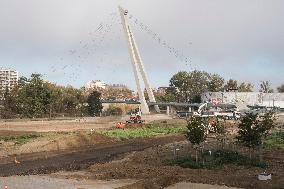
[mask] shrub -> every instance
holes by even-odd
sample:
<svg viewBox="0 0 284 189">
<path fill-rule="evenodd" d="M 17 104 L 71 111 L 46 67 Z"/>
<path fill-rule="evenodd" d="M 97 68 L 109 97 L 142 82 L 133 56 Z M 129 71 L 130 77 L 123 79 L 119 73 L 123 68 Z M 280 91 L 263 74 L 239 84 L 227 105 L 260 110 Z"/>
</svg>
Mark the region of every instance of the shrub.
<svg viewBox="0 0 284 189">
<path fill-rule="evenodd" d="M 264 142 L 264 147 L 270 149 L 272 148 L 277 149 L 284 149 L 284 132 L 277 132 L 275 133 L 274 133 L 268 136 L 267 138 Z"/>
<path fill-rule="evenodd" d="M 261 145 L 263 140 L 268 134 L 270 130 L 274 127 L 274 122 L 273 113 L 267 113 L 262 117 L 264 118 L 259 118 L 258 114 L 248 113 L 246 115 L 241 118 L 241 122 L 238 126 L 239 129 L 237 138 L 238 142 L 242 144 L 250 149 L 250 158 L 251 156 L 251 149 Z"/>
<path fill-rule="evenodd" d="M 115 106 L 110 106 L 104 113 L 104 115 L 108 116 L 112 115 L 116 116 L 120 116 L 124 113 L 123 112 L 122 108 Z"/>
<path fill-rule="evenodd" d="M 205 151 L 202 155 L 204 161 L 200 162 L 192 161 L 194 160 L 190 157 L 189 157 L 171 162 L 172 165 L 178 165 L 184 168 L 201 169 L 218 169 L 223 167 L 224 165 L 231 164 L 239 166 L 243 166 L 250 167 L 250 166 L 257 167 L 265 168 L 268 166 L 266 162 L 261 161 L 258 159 L 251 159 L 238 153 L 238 152 L 227 150 L 217 150 L 211 154 Z"/>
<path fill-rule="evenodd" d="M 206 140 L 207 136 L 205 125 L 207 124 L 203 118 L 199 117 L 192 117 L 190 121 L 188 122 L 187 129 L 188 129 L 186 133 L 186 138 L 191 142 L 194 147 L 196 151 L 195 157 L 196 159 L 196 163 L 198 160 L 198 156 L 197 151 L 200 146 L 200 144 Z"/>
</svg>

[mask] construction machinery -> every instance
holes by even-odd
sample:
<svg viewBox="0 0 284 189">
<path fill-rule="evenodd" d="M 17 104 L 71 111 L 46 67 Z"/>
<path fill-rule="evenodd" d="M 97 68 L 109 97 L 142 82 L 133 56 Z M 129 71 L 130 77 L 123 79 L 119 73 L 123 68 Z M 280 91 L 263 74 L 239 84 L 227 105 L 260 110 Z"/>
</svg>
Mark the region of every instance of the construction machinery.
<svg viewBox="0 0 284 189">
<path fill-rule="evenodd" d="M 126 123 L 131 124 L 131 123 L 138 124 L 136 123 L 141 124 L 145 122 L 145 120 L 142 120 L 141 112 L 136 112 L 138 113 L 131 113 L 129 120 L 126 121 Z"/>
<path fill-rule="evenodd" d="M 125 123 L 121 122 L 116 123 L 116 128 L 121 129 L 135 127 L 141 127 L 145 122 L 146 121 L 142 119 L 142 113 L 140 107 L 138 107 L 140 108 L 135 111 L 131 113 L 129 118 Z"/>
</svg>

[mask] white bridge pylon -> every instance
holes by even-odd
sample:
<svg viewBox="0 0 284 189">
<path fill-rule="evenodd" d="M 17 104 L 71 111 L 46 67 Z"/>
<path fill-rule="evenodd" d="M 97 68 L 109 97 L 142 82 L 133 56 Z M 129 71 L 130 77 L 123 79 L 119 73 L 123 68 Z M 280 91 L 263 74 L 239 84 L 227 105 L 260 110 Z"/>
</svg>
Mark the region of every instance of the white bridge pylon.
<svg viewBox="0 0 284 189">
<path fill-rule="evenodd" d="M 119 10 L 121 17 L 123 28 L 127 39 L 130 56 L 133 68 L 134 76 L 135 76 L 135 80 L 138 92 L 139 100 L 141 104 L 141 110 L 143 114 L 149 114 L 149 108 L 146 102 L 143 90 L 142 89 L 140 83 L 140 79 L 139 74 L 141 74 L 150 102 L 156 102 L 154 95 L 147 76 L 145 70 L 136 42 L 132 31 L 131 32 L 130 26 L 128 22 L 128 16 L 127 18 L 128 11 L 123 9 L 119 5 Z M 158 105 L 154 105 L 156 112 L 160 112 Z"/>
</svg>

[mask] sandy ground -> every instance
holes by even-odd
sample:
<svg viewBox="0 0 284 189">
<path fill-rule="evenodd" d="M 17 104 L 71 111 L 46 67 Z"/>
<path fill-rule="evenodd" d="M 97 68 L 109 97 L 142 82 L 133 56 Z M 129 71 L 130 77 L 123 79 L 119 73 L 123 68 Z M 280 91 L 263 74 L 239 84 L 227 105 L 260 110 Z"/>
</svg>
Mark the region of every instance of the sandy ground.
<svg viewBox="0 0 284 189">
<path fill-rule="evenodd" d="M 32 175 L 30 176 L 20 176 L 4 177 L 0 178 L 0 187 L 1 189 L 5 187 L 6 185 L 10 189 L 112 189 L 124 186 L 131 184 L 133 184 L 135 181 L 127 179 L 115 180 L 111 180 L 105 181 L 101 180 L 81 179 L 73 179 L 57 178 L 51 175 Z"/>
<path fill-rule="evenodd" d="M 40 121 L 18 121 L 4 122 L 0 122 L 0 131 L 4 131 L 25 132 L 29 131 L 30 132 L 53 132 L 66 131 L 71 132 L 69 131 L 85 130 L 107 128 L 113 127 L 117 121 L 121 119 L 122 118 L 114 117 L 109 117 L 103 118 L 97 117 L 99 118 L 85 118 L 69 120 L 52 120 L 48 121 L 44 120 Z"/>
<path fill-rule="evenodd" d="M 179 182 L 181 183 L 178 183 L 172 186 L 167 187 L 164 189 L 241 189 L 239 188 L 231 187 L 216 185 L 203 184 L 197 183 Z"/>
<path fill-rule="evenodd" d="M 172 189 L 192 188 L 201 189 L 207 188 L 212 189 L 225 189 L 231 187 L 264 189 L 269 188 L 284 188 L 284 181 L 282 177 L 284 174 L 284 152 L 280 150 L 276 151 L 264 151 L 264 159 L 270 163 L 270 165 L 267 171 L 272 174 L 273 181 L 257 181 L 257 175 L 265 170 L 253 167 L 249 168 L 239 167 L 229 165 L 220 170 L 205 170 L 187 169 L 176 166 L 170 166 L 167 162 L 172 159 L 181 157 L 193 153 L 190 143 L 180 137 L 172 137 L 161 139 L 145 139 L 129 141 L 121 141 L 113 140 L 95 135 L 87 138 L 79 133 L 74 135 L 62 135 L 58 138 L 45 138 L 39 141 L 31 141 L 17 149 L 3 155 L 4 159 L 0 159 L 0 175 L 5 176 L 20 174 L 39 174 L 48 173 L 60 170 L 85 170 L 84 174 L 74 172 L 66 176 L 62 173 L 45 175 L 23 176 L 0 177 L 0 189 L 7 185 L 11 188 L 54 188 L 95 188 L 100 188 L 141 189 L 151 188 L 152 189 L 168 187 Z M 109 128 L 114 127 L 115 122 L 126 118 L 87 118 L 83 121 L 75 120 L 58 121 L 0 122 L 0 134 L 14 134 L 19 135 L 31 132 L 48 132 L 73 131 L 84 130 L 89 132 L 92 129 Z M 181 120 L 170 120 L 170 118 L 164 115 L 157 115 L 153 116 L 144 117 L 147 122 L 168 119 L 168 122 L 177 122 Z M 15 165 L 12 158 L 6 156 L 17 154 L 21 164 Z M 277 121 L 280 128 L 283 128 L 284 116 L 281 116 Z M 173 150 L 179 148 L 178 155 L 174 155 Z M 7 146 L 0 145 L 1 153 Z M 82 150 L 85 147 L 90 147 L 83 152 Z"/>
<path fill-rule="evenodd" d="M 130 118 L 128 115 L 121 117 L 106 117 L 84 118 L 80 118 L 68 120 L 52 120 L 48 121 L 44 120 L 40 121 L 23 121 L 19 120 L 6 122 L 1 121 L 0 124 L 0 135 L 2 131 L 27 132 L 57 132 L 64 131 L 66 132 L 82 130 L 101 129 L 115 127 L 115 123 L 119 121 L 125 121 Z M 157 114 L 155 115 L 146 115 L 142 117 L 147 123 L 156 120 L 167 120 L 172 119 L 171 117 L 163 114 Z"/>
<path fill-rule="evenodd" d="M 214 185 L 225 185 L 230 187 L 262 189 L 273 188 L 277 189 L 284 188 L 284 179 L 282 178 L 284 174 L 284 151 L 275 151 L 271 152 L 267 151 L 264 152 L 264 160 L 269 162 L 269 167 L 265 169 L 254 167 L 246 167 L 230 165 L 226 165 L 221 169 L 212 170 L 183 168 L 169 165 L 170 161 L 177 158 L 181 158 L 190 154 L 194 154 L 191 144 L 187 141 L 182 141 L 160 146 L 160 145 L 138 152 L 133 152 L 124 157 L 123 159 L 101 164 L 99 163 L 90 167 L 89 171 L 94 179 L 135 179 L 140 180 L 133 185 L 122 187 L 124 189 L 129 189 L 133 188 L 140 189 L 150 188 L 157 189 L 169 186 L 179 182 L 183 182 L 200 183 Z M 271 181 L 259 181 L 257 178 L 258 174 L 264 172 L 265 170 L 273 175 Z M 180 149 L 178 155 L 174 155 L 174 149 L 178 149 Z M 212 148 L 211 144 L 209 144 L 208 148 Z"/>
<path fill-rule="evenodd" d="M 44 175 L 17 176 L 5 177 L 0 178 L 0 188 L 7 186 L 12 189 L 113 189 L 120 188 L 126 186 L 126 187 L 133 184 L 138 181 L 131 179 L 122 179 L 116 180 L 118 179 L 106 180 L 97 180 L 82 178 L 78 178 L 74 179 L 70 178 L 66 178 L 69 176 L 62 176 L 63 174 L 67 175 L 70 173 L 56 173 L 58 174 Z M 203 184 L 197 183 L 181 182 L 174 185 L 164 188 L 167 189 L 225 189 L 241 189 L 239 188 L 231 187 L 216 185 Z M 83 172 L 80 174 L 84 174 Z"/>
<path fill-rule="evenodd" d="M 27 153 L 32 153 L 52 151 L 72 150 L 75 148 L 85 148 L 83 147 L 94 145 L 106 140 L 101 136 L 96 135 L 89 136 L 94 130 L 115 128 L 115 122 L 122 120 L 126 120 L 128 116 L 123 117 L 112 117 L 90 118 L 85 118 L 80 120 L 42 121 L 28 121 L 0 122 L 0 136 L 11 136 L 30 135 L 28 134 L 36 135 L 40 135 L 40 137 L 30 140 L 26 143 L 22 145 L 15 145 L 15 143 L 11 141 L 6 142 L 4 141 L 0 141 L 0 158 L 9 156 L 13 155 L 17 155 Z M 163 120 L 167 120 L 169 122 L 175 122 L 179 120 L 174 120 L 170 117 L 162 114 L 152 115 L 142 116 L 148 122 Z M 184 122 L 184 119 L 179 121 Z"/>
</svg>

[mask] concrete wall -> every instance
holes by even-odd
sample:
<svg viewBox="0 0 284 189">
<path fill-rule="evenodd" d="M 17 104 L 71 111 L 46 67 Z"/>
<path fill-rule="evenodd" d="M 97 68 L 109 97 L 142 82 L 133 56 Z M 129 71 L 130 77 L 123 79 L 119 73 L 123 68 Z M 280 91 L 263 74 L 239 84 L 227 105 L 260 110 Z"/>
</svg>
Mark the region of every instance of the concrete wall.
<svg viewBox="0 0 284 189">
<path fill-rule="evenodd" d="M 217 99 L 219 103 L 229 103 L 237 105 L 238 109 L 243 109 L 247 108 L 247 105 L 257 105 L 274 106 L 282 108 L 284 108 L 284 93 L 271 93 L 251 92 L 207 92 L 203 94 L 202 94 L 201 98 L 202 102 L 211 102 L 212 99 Z"/>
</svg>

